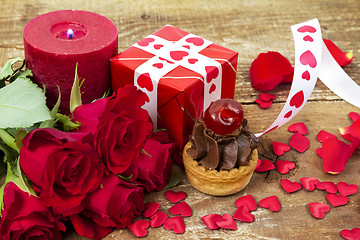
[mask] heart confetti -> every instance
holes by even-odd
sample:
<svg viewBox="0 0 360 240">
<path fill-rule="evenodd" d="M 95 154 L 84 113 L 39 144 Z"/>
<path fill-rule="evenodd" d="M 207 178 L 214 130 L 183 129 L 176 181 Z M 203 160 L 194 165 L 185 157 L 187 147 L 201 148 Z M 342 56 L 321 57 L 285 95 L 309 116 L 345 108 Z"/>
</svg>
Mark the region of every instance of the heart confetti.
<svg viewBox="0 0 360 240">
<path fill-rule="evenodd" d="M 316 184 L 316 188 L 320 190 L 324 190 L 329 193 L 335 193 L 337 192 L 337 188 L 335 184 L 332 182 L 328 181 L 326 182 L 318 182 L 320 183 Z"/>
<path fill-rule="evenodd" d="M 286 192 L 291 193 L 295 192 L 301 189 L 302 187 L 302 185 L 301 184 L 297 182 L 293 182 L 287 179 L 282 179 L 280 183 L 282 187 Z"/>
<path fill-rule="evenodd" d="M 294 163 L 290 161 L 281 160 L 277 160 L 276 163 L 276 167 L 279 172 L 279 173 L 283 174 L 287 174 L 288 172 L 296 167 L 295 163 Z"/>
<path fill-rule="evenodd" d="M 340 232 L 341 236 L 346 239 L 349 240 L 360 240 L 360 228 L 354 228 L 351 230 L 345 229 Z"/>
<path fill-rule="evenodd" d="M 156 228 L 156 227 L 160 227 L 165 221 L 168 217 L 168 216 L 165 212 L 158 210 L 155 214 L 150 217 L 151 221 L 150 222 L 150 226 Z"/>
<path fill-rule="evenodd" d="M 222 220 L 222 216 L 218 214 L 211 214 L 201 217 L 202 220 L 206 226 L 210 229 L 215 230 L 213 229 L 218 229 L 219 227 L 216 222 L 217 222 L 218 219 Z"/>
<path fill-rule="evenodd" d="M 308 132 L 308 130 L 306 126 L 303 122 L 298 122 L 293 124 L 288 127 L 288 131 L 298 133 L 302 135 L 306 135 Z"/>
<path fill-rule="evenodd" d="M 216 224 L 221 228 L 225 229 L 229 229 L 236 230 L 237 228 L 234 218 L 229 214 L 225 214 L 220 217 L 222 218 L 217 218 L 216 220 Z"/>
<path fill-rule="evenodd" d="M 349 184 L 345 182 L 340 182 L 338 183 L 337 184 L 337 188 L 340 194 L 344 196 L 348 196 L 357 193 L 357 192 L 359 188 L 357 185 L 353 184 Z"/>
<path fill-rule="evenodd" d="M 335 193 L 328 193 L 326 196 L 326 197 L 330 204 L 334 207 L 341 206 L 347 204 L 349 200 L 346 196 L 338 195 Z"/>
<path fill-rule="evenodd" d="M 253 211 L 256 210 L 257 206 L 257 204 L 255 200 L 252 195 L 248 194 L 250 195 L 246 195 L 239 198 L 235 201 L 235 206 L 239 208 L 240 206 L 244 206 L 248 208 L 249 211 Z"/>
<path fill-rule="evenodd" d="M 311 177 L 302 177 L 304 178 L 300 178 L 300 181 L 302 185 L 306 190 L 310 191 L 314 191 L 316 188 L 316 184 L 320 182 L 319 181 L 317 178 Z"/>
<path fill-rule="evenodd" d="M 264 172 L 269 171 L 273 169 L 275 169 L 275 167 L 273 163 L 270 160 L 264 159 L 262 161 L 261 159 L 261 163 L 260 165 L 256 170 L 256 172 Z"/>
<path fill-rule="evenodd" d="M 261 99 L 263 101 L 269 101 L 275 99 L 276 97 L 275 95 L 268 93 L 260 93 L 259 95 L 259 99 Z"/>
<path fill-rule="evenodd" d="M 188 217 L 192 215 L 192 210 L 188 204 L 184 201 L 183 201 L 176 204 L 169 209 L 169 212 L 174 215 L 180 215 L 186 217 Z"/>
<path fill-rule="evenodd" d="M 165 193 L 165 197 L 170 201 L 173 203 L 176 203 L 186 198 L 187 196 L 187 194 L 185 192 L 181 191 L 176 192 L 171 190 L 167 190 Z"/>
<path fill-rule="evenodd" d="M 279 142 L 275 141 L 272 142 L 272 147 L 274 152 L 277 156 L 281 156 L 286 152 L 290 151 L 290 146 L 284 143 Z"/>
<path fill-rule="evenodd" d="M 289 141 L 289 145 L 294 149 L 301 153 L 305 152 L 308 148 L 310 144 L 310 142 L 307 137 L 306 137 L 299 133 L 294 133 L 292 137 L 291 137 Z"/>
<path fill-rule="evenodd" d="M 275 195 L 262 199 L 259 203 L 259 205 L 264 208 L 267 208 L 272 211 L 280 211 L 281 207 L 281 205 L 276 195 Z"/>
<path fill-rule="evenodd" d="M 185 232 L 185 224 L 183 218 L 180 216 L 174 216 L 176 217 L 167 218 L 163 224 L 164 229 L 171 230 L 173 230 L 175 233 L 180 234 Z"/>
<path fill-rule="evenodd" d="M 260 106 L 260 107 L 264 109 L 268 108 L 272 105 L 273 101 L 272 100 L 266 101 L 263 100 L 259 98 L 254 101 Z"/>
<path fill-rule="evenodd" d="M 147 233 L 147 228 L 149 228 L 149 222 L 145 220 L 140 220 L 128 225 L 128 227 L 133 234 L 137 237 L 144 237 L 146 236 L 148 232 Z"/>
<path fill-rule="evenodd" d="M 320 219 L 324 217 L 326 213 L 330 211 L 330 206 L 324 203 L 314 202 L 308 204 L 310 211 L 312 215 L 313 216 Z"/>
<path fill-rule="evenodd" d="M 236 210 L 233 216 L 233 218 L 240 221 L 249 223 L 254 221 L 255 219 L 254 215 L 250 213 L 250 211 L 246 206 L 242 205 Z"/>
<path fill-rule="evenodd" d="M 144 204 L 144 211 L 142 212 L 142 216 L 145 217 L 150 217 L 157 212 L 161 205 L 161 204 L 154 202 L 148 202 Z"/>
</svg>

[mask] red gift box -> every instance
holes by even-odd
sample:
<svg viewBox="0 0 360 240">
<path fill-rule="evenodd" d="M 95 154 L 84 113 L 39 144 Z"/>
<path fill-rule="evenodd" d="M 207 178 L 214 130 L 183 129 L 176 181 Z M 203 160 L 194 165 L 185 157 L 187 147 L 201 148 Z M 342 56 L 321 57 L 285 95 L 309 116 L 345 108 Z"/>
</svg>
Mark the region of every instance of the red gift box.
<svg viewBox="0 0 360 240">
<path fill-rule="evenodd" d="M 149 112 L 151 117 L 157 116 L 157 129 L 167 129 L 173 140 L 182 148 L 189 139 L 195 120 L 202 117 L 205 104 L 204 99 L 209 103 L 216 98 L 234 98 L 235 85 L 238 53 L 220 46 L 194 35 L 172 26 L 168 25 L 140 41 L 111 59 L 111 78 L 113 91 L 125 85 L 135 85 L 148 94 L 150 102 L 155 100 L 157 109 L 154 116 Z M 220 83 L 215 84 L 215 77 L 219 79 Z M 202 65 L 214 65 L 214 61 L 219 67 Z M 213 96 L 217 90 L 220 96 Z M 159 78 L 157 83 L 153 82 L 155 78 Z M 150 94 L 156 94 L 154 99 Z"/>
</svg>

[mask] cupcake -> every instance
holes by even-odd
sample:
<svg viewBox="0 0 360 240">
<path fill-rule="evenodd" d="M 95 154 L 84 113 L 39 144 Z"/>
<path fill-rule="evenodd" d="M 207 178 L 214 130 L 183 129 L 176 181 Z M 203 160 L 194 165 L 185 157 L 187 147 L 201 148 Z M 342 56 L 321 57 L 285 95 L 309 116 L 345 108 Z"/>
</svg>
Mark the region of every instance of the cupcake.
<svg viewBox="0 0 360 240">
<path fill-rule="evenodd" d="M 258 140 L 250 131 L 247 125 L 247 120 L 243 118 L 243 110 L 241 104 L 231 99 L 221 99 L 212 103 L 205 112 L 203 120 L 198 120 L 194 126 L 191 136 L 183 151 L 183 159 L 186 173 L 189 181 L 195 188 L 204 193 L 216 196 L 224 196 L 233 194 L 239 192 L 248 185 L 257 164 L 258 158 L 258 154 L 256 149 Z"/>
</svg>

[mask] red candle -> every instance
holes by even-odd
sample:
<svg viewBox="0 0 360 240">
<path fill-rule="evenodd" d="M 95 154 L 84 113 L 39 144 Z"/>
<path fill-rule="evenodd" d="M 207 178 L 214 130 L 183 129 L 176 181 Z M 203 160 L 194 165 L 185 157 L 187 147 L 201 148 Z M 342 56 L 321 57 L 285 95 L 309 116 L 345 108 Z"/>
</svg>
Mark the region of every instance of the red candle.
<svg viewBox="0 0 360 240">
<path fill-rule="evenodd" d="M 28 22 L 24 29 L 24 38 L 25 60 L 28 67 L 34 74 L 33 80 L 40 86 L 45 83 L 49 108 L 53 106 L 57 100 L 58 96 L 58 85 L 61 90 L 61 100 L 60 111 L 65 114 L 69 113 L 69 105 L 71 88 L 74 80 L 76 63 L 78 63 L 78 73 L 80 80 L 85 79 L 81 89 L 82 93 L 82 103 L 88 103 L 97 98 L 100 98 L 110 88 L 110 70 L 109 59 L 117 54 L 118 48 L 118 32 L 116 26 L 108 19 L 98 14 L 86 11 L 72 10 L 62 10 L 44 14 L 37 17 Z"/>
</svg>

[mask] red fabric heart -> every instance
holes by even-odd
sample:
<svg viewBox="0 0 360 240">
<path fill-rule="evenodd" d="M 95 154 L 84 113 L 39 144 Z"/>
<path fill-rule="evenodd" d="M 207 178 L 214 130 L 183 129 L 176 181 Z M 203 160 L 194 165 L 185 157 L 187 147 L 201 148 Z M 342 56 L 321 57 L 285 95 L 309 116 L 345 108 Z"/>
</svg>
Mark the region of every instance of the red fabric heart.
<svg viewBox="0 0 360 240">
<path fill-rule="evenodd" d="M 349 199 L 346 196 L 338 195 L 335 193 L 328 193 L 326 196 L 326 197 L 330 204 L 334 207 L 341 206 L 347 204 Z"/>
<path fill-rule="evenodd" d="M 158 50 L 164 46 L 161 44 L 156 44 L 152 47 L 154 47 L 154 49 Z"/>
<path fill-rule="evenodd" d="M 307 71 L 303 72 L 302 77 L 303 79 L 310 80 L 310 73 L 306 70 Z"/>
<path fill-rule="evenodd" d="M 169 212 L 174 215 L 180 215 L 186 217 L 188 217 L 192 215 L 192 210 L 188 204 L 184 201 L 176 204 L 169 209 Z"/>
<path fill-rule="evenodd" d="M 345 229 L 340 232 L 342 237 L 348 240 L 360 240 L 360 228 L 354 228 L 351 230 Z"/>
<path fill-rule="evenodd" d="M 167 218 L 163 224 L 164 229 L 171 230 L 178 234 L 184 233 L 185 229 L 185 224 L 183 218 L 180 216 L 174 216 L 176 217 Z"/>
<path fill-rule="evenodd" d="M 163 63 L 155 63 L 151 66 L 158 68 L 159 69 L 163 68 Z"/>
<path fill-rule="evenodd" d="M 272 100 L 266 101 L 262 100 L 259 98 L 260 99 L 256 99 L 255 101 L 260 107 L 264 109 L 268 108 L 272 105 L 273 101 Z"/>
<path fill-rule="evenodd" d="M 165 197 L 170 201 L 173 203 L 175 203 L 180 201 L 186 198 L 187 196 L 187 194 L 185 192 L 181 191 L 176 192 L 171 190 L 167 190 L 165 193 Z"/>
<path fill-rule="evenodd" d="M 284 143 L 273 141 L 272 143 L 272 147 L 274 152 L 277 156 L 281 156 L 286 152 L 290 151 L 290 146 Z"/>
<path fill-rule="evenodd" d="M 311 177 L 303 177 L 305 178 L 300 178 L 300 181 L 304 188 L 309 191 L 314 191 L 316 188 L 316 184 L 320 182 L 319 181 L 317 178 Z"/>
<path fill-rule="evenodd" d="M 132 224 L 128 225 L 128 227 L 133 234 L 137 237 L 144 237 L 146 236 L 148 232 L 147 233 L 147 228 L 149 228 L 149 222 L 145 220 L 140 220 L 138 221 L 137 221 Z"/>
<path fill-rule="evenodd" d="M 311 51 L 308 50 L 304 52 L 300 57 L 300 62 L 304 65 L 308 65 L 312 68 L 315 68 L 317 66 L 317 62 L 316 59 Z"/>
<path fill-rule="evenodd" d="M 320 218 L 319 219 L 324 217 L 326 213 L 330 211 L 330 206 L 326 205 L 328 204 L 316 202 L 308 203 L 311 214 L 316 218 Z"/>
<path fill-rule="evenodd" d="M 219 75 L 219 71 L 217 67 L 213 66 L 206 66 L 205 69 L 207 76 L 206 80 L 207 82 L 208 83 L 209 83 Z"/>
<path fill-rule="evenodd" d="M 351 63 L 353 59 L 353 53 L 351 52 L 344 52 L 334 43 L 330 40 L 326 39 L 323 39 L 324 42 L 329 51 L 333 57 L 340 66 L 345 66 Z"/>
<path fill-rule="evenodd" d="M 261 200 L 260 199 L 259 205 L 264 208 L 267 208 L 272 211 L 279 211 L 281 209 L 281 205 L 276 195 L 275 195 L 268 197 Z"/>
<path fill-rule="evenodd" d="M 357 120 L 353 122 L 349 127 L 339 128 L 340 135 L 347 140 L 352 142 L 356 137 L 359 138 L 360 138 L 360 120 Z"/>
<path fill-rule="evenodd" d="M 340 182 L 338 183 L 337 184 L 337 188 L 340 194 L 344 196 L 348 196 L 357 193 L 357 192 L 359 188 L 357 185 L 353 184 L 349 184 L 345 182 Z"/>
<path fill-rule="evenodd" d="M 308 25 L 305 25 L 297 29 L 297 31 L 302 33 L 306 32 L 315 33 L 316 31 L 317 30 L 313 27 Z"/>
<path fill-rule="evenodd" d="M 294 163 L 290 161 L 281 160 L 277 160 L 276 163 L 276 167 L 279 173 L 283 174 L 287 174 L 288 172 L 296 167 L 295 163 Z"/>
<path fill-rule="evenodd" d="M 213 93 L 216 89 L 216 85 L 214 84 L 212 84 L 209 90 L 209 94 Z"/>
<path fill-rule="evenodd" d="M 161 205 L 161 204 L 154 202 L 148 202 L 144 204 L 144 211 L 142 212 L 142 216 L 145 217 L 150 217 L 155 213 L 157 212 Z"/>
<path fill-rule="evenodd" d="M 264 101 L 269 101 L 275 99 L 276 97 L 275 95 L 268 93 L 260 93 L 259 95 L 259 99 L 263 100 Z"/>
<path fill-rule="evenodd" d="M 256 170 L 256 172 L 264 172 L 269 171 L 273 169 L 275 169 L 275 167 L 273 163 L 270 160 L 264 159 L 262 161 L 261 159 L 261 163 L 260 165 Z"/>
<path fill-rule="evenodd" d="M 185 57 L 189 55 L 189 53 L 185 51 L 171 51 L 170 53 L 170 57 L 174 60 L 179 61 L 181 60 Z"/>
<path fill-rule="evenodd" d="M 155 214 L 150 217 L 151 221 L 150 222 L 150 226 L 156 228 L 156 227 L 160 227 L 165 221 L 168 217 L 168 216 L 165 212 L 158 210 Z"/>
<path fill-rule="evenodd" d="M 189 61 L 188 62 L 191 64 L 195 64 L 198 60 L 199 59 L 192 58 L 187 60 Z"/>
<path fill-rule="evenodd" d="M 329 193 L 335 193 L 337 192 L 337 188 L 335 184 L 332 182 L 329 181 L 325 182 L 320 182 L 316 184 L 316 188 L 320 190 L 324 190 Z"/>
<path fill-rule="evenodd" d="M 310 142 L 307 137 L 304 136 L 298 133 L 294 133 L 292 137 L 291 137 L 289 141 L 289 145 L 294 149 L 301 153 L 302 153 L 307 150 L 310 144 Z"/>
<path fill-rule="evenodd" d="M 277 52 L 270 51 L 266 53 L 260 53 L 256 59 L 252 63 L 250 69 L 250 76 L 252 87 L 256 89 L 264 92 L 269 91 L 273 89 L 282 82 L 292 82 L 293 73 L 294 69 L 289 61 L 284 56 Z"/>
<path fill-rule="evenodd" d="M 317 138 L 317 140 L 322 143 L 325 139 L 329 138 L 333 138 L 336 139 L 338 138 L 334 135 L 326 131 L 322 130 L 318 133 Z"/>
<path fill-rule="evenodd" d="M 234 219 L 245 222 L 253 222 L 255 219 L 254 215 L 250 213 L 250 211 L 246 206 L 242 205 L 236 210 L 233 216 Z"/>
<path fill-rule="evenodd" d="M 150 43 L 155 41 L 155 39 L 153 38 L 145 38 L 141 40 L 138 42 L 138 46 L 139 45 L 143 47 L 148 46 Z"/>
<path fill-rule="evenodd" d="M 301 106 L 304 102 L 304 94 L 302 90 L 298 92 L 291 98 L 290 102 L 290 106 L 295 106 L 297 108 L 301 107 Z"/>
<path fill-rule="evenodd" d="M 198 37 L 193 37 L 186 39 L 186 42 L 192 43 L 196 46 L 200 46 L 204 44 L 204 40 L 202 38 Z"/>
<path fill-rule="evenodd" d="M 239 208 L 241 206 L 246 206 L 249 211 L 253 211 L 256 210 L 257 206 L 257 204 L 255 200 L 252 195 L 246 195 L 239 198 L 235 201 L 235 206 Z"/>
<path fill-rule="evenodd" d="M 216 222 L 217 222 L 218 218 L 220 221 L 222 218 L 222 216 L 218 214 L 211 214 L 201 217 L 202 220 L 206 226 L 210 229 L 215 230 L 213 229 L 218 229 L 219 227 Z"/>
<path fill-rule="evenodd" d="M 144 88 L 148 90 L 149 92 L 153 91 L 153 84 L 149 73 L 144 73 L 140 75 L 137 80 L 138 85 L 142 88 Z"/>
<path fill-rule="evenodd" d="M 303 122 L 298 122 L 293 124 L 288 127 L 288 131 L 292 132 L 296 132 L 302 135 L 306 135 L 308 132 L 308 130 L 306 126 Z"/>
<path fill-rule="evenodd" d="M 225 229 L 229 229 L 236 230 L 237 228 L 237 226 L 233 217 L 229 214 L 225 214 L 220 217 L 222 218 L 216 218 L 216 224 L 221 228 Z"/>
<path fill-rule="evenodd" d="M 313 42 L 313 38 L 308 35 L 307 35 L 302 39 L 305 41 Z"/>
<path fill-rule="evenodd" d="M 302 187 L 302 185 L 301 184 L 297 182 L 293 182 L 287 179 L 282 179 L 280 183 L 282 187 L 286 192 L 291 193 L 295 192 L 301 189 Z"/>
</svg>

